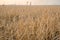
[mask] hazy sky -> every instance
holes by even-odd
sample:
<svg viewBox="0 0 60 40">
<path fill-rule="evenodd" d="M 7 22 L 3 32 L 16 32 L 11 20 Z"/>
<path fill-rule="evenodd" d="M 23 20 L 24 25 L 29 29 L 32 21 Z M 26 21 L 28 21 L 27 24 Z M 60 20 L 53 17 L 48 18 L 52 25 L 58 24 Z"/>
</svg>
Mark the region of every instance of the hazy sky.
<svg viewBox="0 0 60 40">
<path fill-rule="evenodd" d="M 19 5 L 27 5 L 27 1 L 28 1 L 28 6 L 30 3 L 30 1 L 32 5 L 60 5 L 60 0 L 4 0 L 0 0 L 0 5 L 4 5 L 2 4 L 6 5 L 10 5 L 8 4 L 13 5 L 11 4 L 16 5 L 14 4 Z"/>
</svg>

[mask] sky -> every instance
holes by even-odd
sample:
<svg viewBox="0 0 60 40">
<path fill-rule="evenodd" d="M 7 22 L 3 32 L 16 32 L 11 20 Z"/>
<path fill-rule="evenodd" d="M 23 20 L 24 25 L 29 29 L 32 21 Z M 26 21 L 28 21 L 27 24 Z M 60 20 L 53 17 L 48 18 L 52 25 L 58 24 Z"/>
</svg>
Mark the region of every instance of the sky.
<svg viewBox="0 0 60 40">
<path fill-rule="evenodd" d="M 0 0 L 0 5 L 30 5 L 31 2 L 31 5 L 60 5 L 60 0 Z"/>
</svg>

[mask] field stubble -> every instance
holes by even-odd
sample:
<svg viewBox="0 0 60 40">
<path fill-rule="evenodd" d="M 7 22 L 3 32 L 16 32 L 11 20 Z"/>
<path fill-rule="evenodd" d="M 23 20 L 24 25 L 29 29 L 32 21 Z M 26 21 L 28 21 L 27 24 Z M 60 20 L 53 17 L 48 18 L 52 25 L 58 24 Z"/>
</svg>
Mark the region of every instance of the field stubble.
<svg viewBox="0 0 60 40">
<path fill-rule="evenodd" d="M 60 8 L 58 5 L 57 7 L 55 6 L 48 7 L 38 6 L 0 6 L 0 40 L 60 40 Z"/>
</svg>

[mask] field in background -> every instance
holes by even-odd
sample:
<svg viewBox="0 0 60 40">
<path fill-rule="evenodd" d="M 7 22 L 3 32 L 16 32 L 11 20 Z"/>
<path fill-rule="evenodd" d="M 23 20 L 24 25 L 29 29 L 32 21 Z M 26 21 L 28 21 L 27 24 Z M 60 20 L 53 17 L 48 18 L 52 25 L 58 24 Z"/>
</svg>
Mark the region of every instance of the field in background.
<svg viewBox="0 0 60 40">
<path fill-rule="evenodd" d="M 0 6 L 0 40 L 60 40 L 60 6 L 10 6 L 12 5 L 8 6 L 6 6 L 2 5 L 4 6 Z"/>
</svg>

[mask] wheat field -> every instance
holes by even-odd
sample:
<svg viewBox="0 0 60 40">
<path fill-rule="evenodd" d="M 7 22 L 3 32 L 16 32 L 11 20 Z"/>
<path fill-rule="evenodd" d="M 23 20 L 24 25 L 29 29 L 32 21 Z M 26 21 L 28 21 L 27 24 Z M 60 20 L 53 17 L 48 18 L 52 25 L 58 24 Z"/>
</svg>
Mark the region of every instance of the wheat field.
<svg viewBox="0 0 60 40">
<path fill-rule="evenodd" d="M 17 5 L 19 6 L 11 5 L 7 6 L 6 4 L 6 6 L 2 5 L 0 7 L 0 40 L 60 40 L 60 6 L 23 6 L 21 5 L 22 6 Z"/>
</svg>

